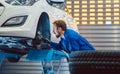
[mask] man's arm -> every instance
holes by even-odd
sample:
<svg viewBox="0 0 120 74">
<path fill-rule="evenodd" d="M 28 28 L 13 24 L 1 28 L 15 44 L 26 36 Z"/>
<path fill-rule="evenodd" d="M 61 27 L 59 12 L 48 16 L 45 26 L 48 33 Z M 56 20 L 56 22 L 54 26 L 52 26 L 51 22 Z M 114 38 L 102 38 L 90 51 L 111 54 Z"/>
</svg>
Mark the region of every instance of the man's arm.
<svg viewBox="0 0 120 74">
<path fill-rule="evenodd" d="M 57 50 L 61 50 L 59 44 L 60 43 L 50 42 L 51 47 Z"/>
</svg>

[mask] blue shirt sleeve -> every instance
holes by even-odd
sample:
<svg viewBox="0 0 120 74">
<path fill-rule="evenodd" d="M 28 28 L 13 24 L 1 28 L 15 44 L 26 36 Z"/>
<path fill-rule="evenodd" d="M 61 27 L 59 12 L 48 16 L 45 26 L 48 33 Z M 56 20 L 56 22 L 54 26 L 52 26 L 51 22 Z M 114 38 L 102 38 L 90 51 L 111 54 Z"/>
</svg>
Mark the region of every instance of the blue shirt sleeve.
<svg viewBox="0 0 120 74">
<path fill-rule="evenodd" d="M 50 45 L 51 47 L 57 50 L 58 48 L 59 50 L 59 44 L 54 42 L 51 42 Z"/>
<path fill-rule="evenodd" d="M 50 44 L 53 49 L 58 50 L 65 50 L 66 48 L 64 41 L 65 40 L 61 40 L 59 43 L 51 42 Z"/>
<path fill-rule="evenodd" d="M 70 42 L 63 38 L 61 38 L 60 45 L 62 50 L 64 50 L 68 53 L 70 53 L 72 48 Z"/>
<path fill-rule="evenodd" d="M 61 38 L 61 41 L 59 43 L 51 42 L 50 44 L 53 49 L 60 50 L 64 50 L 68 53 L 70 53 L 72 49 L 70 42 L 67 42 L 65 39 Z"/>
</svg>

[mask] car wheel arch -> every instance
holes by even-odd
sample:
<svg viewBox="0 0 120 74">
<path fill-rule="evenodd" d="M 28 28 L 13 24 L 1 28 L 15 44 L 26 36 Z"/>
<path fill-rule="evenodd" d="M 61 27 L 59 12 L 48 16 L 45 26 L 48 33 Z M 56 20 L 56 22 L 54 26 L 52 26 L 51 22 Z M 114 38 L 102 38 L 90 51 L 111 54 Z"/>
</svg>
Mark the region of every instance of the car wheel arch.
<svg viewBox="0 0 120 74">
<path fill-rule="evenodd" d="M 35 39 L 37 37 L 37 33 L 39 30 L 42 31 L 42 34 L 44 30 L 43 29 L 45 29 L 46 30 L 46 34 L 44 33 L 43 37 L 50 39 L 51 36 L 50 36 L 50 19 L 49 19 L 49 14 L 47 12 L 42 12 L 39 17 L 39 19 L 38 19 L 37 27 L 36 27 L 36 34 L 35 34 Z M 47 27 L 47 28 L 44 28 Z M 42 30 L 41 30 L 42 29 Z"/>
</svg>

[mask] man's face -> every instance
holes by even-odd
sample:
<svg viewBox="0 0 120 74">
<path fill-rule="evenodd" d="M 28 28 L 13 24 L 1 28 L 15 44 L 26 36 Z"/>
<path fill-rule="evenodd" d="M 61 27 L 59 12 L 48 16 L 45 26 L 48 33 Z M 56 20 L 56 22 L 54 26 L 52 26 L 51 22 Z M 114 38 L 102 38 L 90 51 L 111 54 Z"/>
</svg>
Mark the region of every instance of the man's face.
<svg viewBox="0 0 120 74">
<path fill-rule="evenodd" d="M 58 27 L 57 29 L 56 24 L 53 24 L 53 32 L 56 36 L 58 39 L 60 37 L 60 33 Z"/>
</svg>

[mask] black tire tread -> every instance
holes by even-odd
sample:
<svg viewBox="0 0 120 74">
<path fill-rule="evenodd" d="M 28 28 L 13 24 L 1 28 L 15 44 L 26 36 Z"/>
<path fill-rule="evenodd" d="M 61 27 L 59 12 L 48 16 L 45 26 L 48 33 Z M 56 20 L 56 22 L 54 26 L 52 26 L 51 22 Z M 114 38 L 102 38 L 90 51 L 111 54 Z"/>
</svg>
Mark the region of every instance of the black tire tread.
<svg viewBox="0 0 120 74">
<path fill-rule="evenodd" d="M 81 74 L 81 73 L 85 74 L 94 73 L 92 74 L 100 73 L 104 74 L 109 73 L 118 73 L 116 74 L 120 73 L 120 51 L 108 50 L 102 50 L 104 51 L 98 50 L 91 50 L 87 51 L 80 51 L 74 52 L 70 54 L 70 66 L 69 64 L 70 68 L 71 74 L 76 74 L 80 73 Z"/>
</svg>

